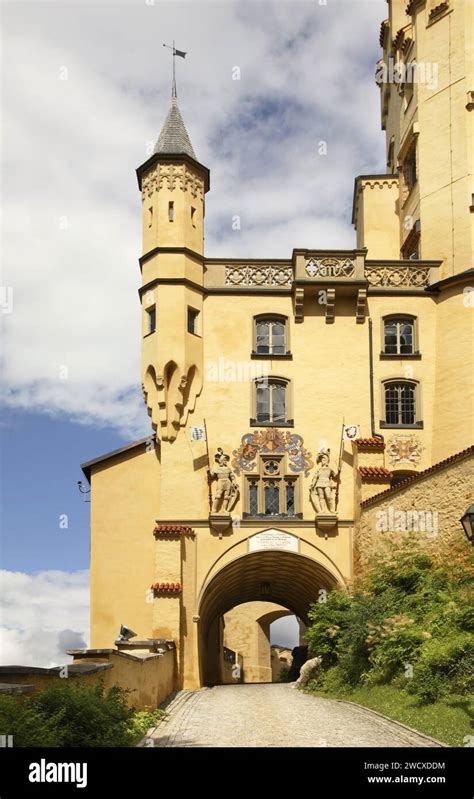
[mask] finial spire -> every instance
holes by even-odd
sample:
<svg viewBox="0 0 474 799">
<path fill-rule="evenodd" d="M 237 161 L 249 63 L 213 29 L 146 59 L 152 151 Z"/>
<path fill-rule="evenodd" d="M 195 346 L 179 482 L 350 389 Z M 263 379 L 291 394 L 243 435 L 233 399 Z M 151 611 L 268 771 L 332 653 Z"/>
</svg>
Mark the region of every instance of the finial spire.
<svg viewBox="0 0 474 799">
<path fill-rule="evenodd" d="M 173 40 L 173 45 L 171 46 L 164 43 L 163 46 L 173 50 L 173 66 L 172 87 L 172 91 L 171 96 L 173 101 L 177 99 L 176 77 L 175 62 L 175 57 L 178 56 L 184 59 L 187 53 L 184 51 L 177 50 L 175 47 L 175 40 Z"/>
</svg>

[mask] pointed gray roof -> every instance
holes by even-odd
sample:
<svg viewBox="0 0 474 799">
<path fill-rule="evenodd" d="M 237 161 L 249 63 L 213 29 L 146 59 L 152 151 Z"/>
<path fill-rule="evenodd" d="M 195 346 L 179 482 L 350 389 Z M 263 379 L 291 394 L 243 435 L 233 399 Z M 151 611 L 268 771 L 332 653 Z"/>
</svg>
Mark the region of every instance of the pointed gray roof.
<svg viewBox="0 0 474 799">
<path fill-rule="evenodd" d="M 173 155 L 186 154 L 196 160 L 196 156 L 179 109 L 176 96 L 173 94 L 171 101 L 171 107 L 166 118 L 154 149 L 154 154 L 168 154 Z"/>
</svg>

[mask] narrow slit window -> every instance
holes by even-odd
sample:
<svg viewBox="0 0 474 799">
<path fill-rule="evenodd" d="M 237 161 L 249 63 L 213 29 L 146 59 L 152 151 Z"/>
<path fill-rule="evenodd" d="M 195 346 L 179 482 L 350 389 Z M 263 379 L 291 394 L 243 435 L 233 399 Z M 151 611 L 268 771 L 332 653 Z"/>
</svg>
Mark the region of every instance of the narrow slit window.
<svg viewBox="0 0 474 799">
<path fill-rule="evenodd" d="M 191 206 L 191 223 L 193 227 L 196 227 L 196 208 Z"/>
<path fill-rule="evenodd" d="M 147 333 L 151 333 L 155 332 L 156 328 L 156 306 L 147 309 Z"/>
<path fill-rule="evenodd" d="M 172 201 L 170 201 L 168 207 L 168 214 L 169 222 L 173 222 L 174 220 L 174 202 Z"/>
<path fill-rule="evenodd" d="M 196 335 L 198 334 L 198 323 L 199 311 L 188 306 L 187 328 L 189 333 Z"/>
</svg>

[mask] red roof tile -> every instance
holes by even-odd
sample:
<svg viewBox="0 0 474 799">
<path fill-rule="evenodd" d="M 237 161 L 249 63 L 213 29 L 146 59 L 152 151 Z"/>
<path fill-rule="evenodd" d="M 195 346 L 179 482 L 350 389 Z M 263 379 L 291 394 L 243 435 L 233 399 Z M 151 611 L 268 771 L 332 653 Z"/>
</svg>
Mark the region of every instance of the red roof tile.
<svg viewBox="0 0 474 799">
<path fill-rule="evenodd" d="M 156 583 L 151 586 L 151 590 L 155 593 L 181 593 L 182 587 L 180 583 L 175 583 Z"/>
<path fill-rule="evenodd" d="M 392 473 L 384 467 L 362 466 L 358 468 L 359 473 L 363 479 L 382 479 L 386 480 L 391 478 Z"/>
<path fill-rule="evenodd" d="M 354 442 L 359 450 L 366 449 L 370 449 L 372 450 L 377 449 L 383 451 L 385 448 L 385 442 L 381 439 L 372 437 L 370 438 L 362 438 L 358 439 Z"/>
<path fill-rule="evenodd" d="M 182 525 L 157 525 L 153 531 L 155 538 L 159 536 L 186 535 L 195 535 L 194 530 L 190 527 Z"/>
</svg>

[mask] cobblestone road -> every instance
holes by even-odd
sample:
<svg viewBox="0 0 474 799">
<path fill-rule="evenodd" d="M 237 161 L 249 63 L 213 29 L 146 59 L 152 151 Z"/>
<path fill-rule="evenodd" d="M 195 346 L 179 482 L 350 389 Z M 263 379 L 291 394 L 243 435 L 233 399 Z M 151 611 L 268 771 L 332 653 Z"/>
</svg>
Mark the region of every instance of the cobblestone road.
<svg viewBox="0 0 474 799">
<path fill-rule="evenodd" d="M 433 740 L 411 731 L 372 712 L 343 702 L 306 695 L 287 684 L 223 685 L 197 691 L 180 691 L 167 709 L 168 716 L 151 734 L 154 746 L 163 747 L 276 747 L 281 746 L 304 747 L 377 747 L 438 746 Z"/>
</svg>

